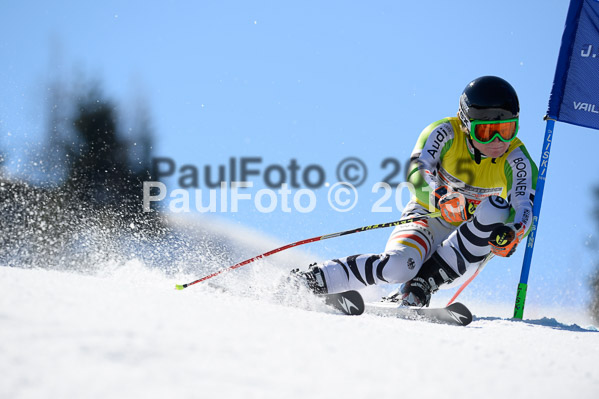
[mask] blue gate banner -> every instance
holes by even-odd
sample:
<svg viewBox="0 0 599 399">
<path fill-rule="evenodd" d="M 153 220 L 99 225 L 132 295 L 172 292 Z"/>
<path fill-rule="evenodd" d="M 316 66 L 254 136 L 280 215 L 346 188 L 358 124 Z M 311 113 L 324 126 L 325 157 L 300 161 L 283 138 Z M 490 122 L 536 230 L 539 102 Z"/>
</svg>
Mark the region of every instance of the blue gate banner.
<svg viewBox="0 0 599 399">
<path fill-rule="evenodd" d="M 549 118 L 559 121 L 595 129 L 599 129 L 599 0 L 571 0 L 568 12 L 549 103 L 548 114 Z"/>
</svg>

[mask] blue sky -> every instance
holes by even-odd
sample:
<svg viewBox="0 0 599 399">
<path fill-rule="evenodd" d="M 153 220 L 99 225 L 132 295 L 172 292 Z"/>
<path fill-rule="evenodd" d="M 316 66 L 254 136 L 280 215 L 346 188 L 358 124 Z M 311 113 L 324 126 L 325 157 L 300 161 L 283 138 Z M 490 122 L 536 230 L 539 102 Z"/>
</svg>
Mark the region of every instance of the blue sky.
<svg viewBox="0 0 599 399">
<path fill-rule="evenodd" d="M 139 96 L 149 105 L 156 142 L 154 155 L 173 158 L 179 167 L 185 164 L 216 167 L 232 157 L 262 157 L 261 171 L 271 164 L 288 165 L 292 158 L 301 166 L 321 164 L 331 184 L 335 183 L 335 164 L 348 156 L 360 157 L 370 170 L 368 180 L 359 188 L 360 202 L 350 213 L 335 212 L 326 205 L 326 188 L 317 190 L 318 207 L 309 214 L 276 211 L 265 215 L 247 205 L 236 213 L 217 213 L 217 217 L 252 227 L 287 242 L 360 226 L 399 219 L 400 213 L 371 213 L 371 205 L 381 197 L 369 189 L 389 171 L 381 168 L 381 160 L 395 156 L 404 166 L 420 131 L 431 122 L 456 113 L 460 93 L 469 81 L 481 75 L 497 75 L 509 80 L 519 93 L 521 105 L 520 134 L 535 162 L 540 157 L 545 115 L 568 5 L 567 1 L 504 1 L 499 3 L 475 1 L 273 2 L 232 1 L 214 2 L 169 1 L 161 2 L 123 1 L 49 3 L 37 1 L 3 2 L 0 19 L 0 147 L 7 151 L 10 172 L 27 178 L 39 156 L 46 122 L 47 81 L 58 78 L 68 81 L 79 74 L 101 80 L 107 95 L 117 100 L 124 116 L 132 113 Z M 596 234 L 596 226 L 589 216 L 594 202 L 590 189 L 599 183 L 595 158 L 599 140 L 598 131 L 557 123 L 532 268 L 527 306 L 556 303 L 580 305 L 587 300 L 585 280 L 598 253 L 587 246 Z M 488 299 L 513 301 L 524 250 L 508 260 L 494 260 L 472 288 Z M 320 259 L 382 250 L 389 231 L 375 231 L 310 245 L 309 249 Z M 176 180 L 170 180 L 169 189 L 177 188 Z M 263 186 L 259 177 L 254 192 Z"/>
</svg>

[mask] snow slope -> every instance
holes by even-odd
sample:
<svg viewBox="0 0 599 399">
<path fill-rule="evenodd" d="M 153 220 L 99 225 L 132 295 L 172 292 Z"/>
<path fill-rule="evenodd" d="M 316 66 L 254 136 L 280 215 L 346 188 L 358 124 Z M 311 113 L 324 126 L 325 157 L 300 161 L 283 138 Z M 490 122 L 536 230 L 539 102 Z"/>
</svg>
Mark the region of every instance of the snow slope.
<svg viewBox="0 0 599 399">
<path fill-rule="evenodd" d="M 548 319 L 519 322 L 493 317 L 493 308 L 469 304 L 478 318 L 467 328 L 371 316 L 350 317 L 335 314 L 314 298 L 300 298 L 301 306 L 290 306 L 290 296 L 273 298 L 259 281 L 261 265 L 245 273 L 228 273 L 218 283 L 197 285 L 180 292 L 173 289 L 175 283 L 187 282 L 192 276 L 179 276 L 176 280 L 133 260 L 123 265 L 111 265 L 94 275 L 45 270 L 0 267 L 0 397 L 5 398 L 316 398 L 378 398 L 445 397 L 480 398 L 560 397 L 599 398 L 599 333 L 592 327 L 583 328 Z"/>
</svg>

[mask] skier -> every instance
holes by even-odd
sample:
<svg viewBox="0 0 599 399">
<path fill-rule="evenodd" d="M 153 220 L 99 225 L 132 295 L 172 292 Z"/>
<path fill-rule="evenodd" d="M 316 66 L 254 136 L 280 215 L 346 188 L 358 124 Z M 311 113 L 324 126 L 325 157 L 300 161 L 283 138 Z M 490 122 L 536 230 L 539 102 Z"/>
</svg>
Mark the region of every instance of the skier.
<svg viewBox="0 0 599 399">
<path fill-rule="evenodd" d="M 390 235 L 383 254 L 359 254 L 312 265 L 306 273 L 294 269 L 293 274 L 315 294 L 331 294 L 360 289 L 373 284 L 403 284 L 385 299 L 407 306 L 428 306 L 432 295 L 440 288 L 449 288 L 461 284 L 473 275 L 480 264 L 495 255 L 509 257 L 527 233 L 532 221 L 532 207 L 538 170 L 523 144 L 516 136 L 519 126 L 519 102 L 515 89 L 506 81 L 496 76 L 484 76 L 471 81 L 460 96 L 457 117 L 445 118 L 431 124 L 422 131 L 412 152 L 408 181 L 415 186 L 415 194 L 403 212 L 402 218 L 428 214 L 440 209 L 442 216 L 397 226 Z"/>
</svg>

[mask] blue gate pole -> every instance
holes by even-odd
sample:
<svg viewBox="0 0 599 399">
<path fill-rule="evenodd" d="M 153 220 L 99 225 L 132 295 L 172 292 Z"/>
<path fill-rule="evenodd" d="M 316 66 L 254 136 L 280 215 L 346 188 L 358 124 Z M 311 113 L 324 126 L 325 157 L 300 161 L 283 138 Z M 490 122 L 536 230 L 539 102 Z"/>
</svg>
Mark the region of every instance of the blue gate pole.
<svg viewBox="0 0 599 399">
<path fill-rule="evenodd" d="M 527 289 L 529 273 L 534 248 L 534 244 L 539 220 L 542 201 L 551 146 L 555 123 L 554 119 L 547 118 L 545 134 L 542 150 L 541 160 L 539 166 L 539 171 L 533 207 L 533 213 L 532 224 L 528 238 L 521 272 L 520 281 L 518 285 L 514 311 L 514 318 L 518 319 L 522 319 L 523 315 Z"/>
</svg>

